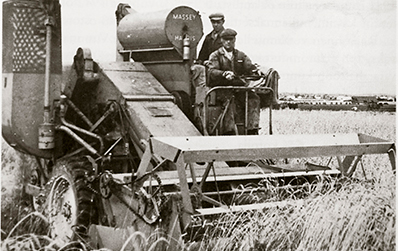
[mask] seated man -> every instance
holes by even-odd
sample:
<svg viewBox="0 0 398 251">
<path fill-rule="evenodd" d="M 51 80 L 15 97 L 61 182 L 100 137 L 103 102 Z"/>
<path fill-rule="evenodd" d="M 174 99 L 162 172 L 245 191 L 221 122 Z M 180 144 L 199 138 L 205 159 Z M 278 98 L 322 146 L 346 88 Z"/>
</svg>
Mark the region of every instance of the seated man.
<svg viewBox="0 0 398 251">
<path fill-rule="evenodd" d="M 235 44 L 237 32 L 231 29 L 225 29 L 220 35 L 223 46 L 211 54 L 209 59 L 208 84 L 210 87 L 219 86 L 245 86 L 248 84 L 240 76 L 247 75 L 253 75 L 253 71 L 257 69 L 252 63 L 249 57 L 244 53 L 234 48 Z M 245 115 L 245 92 L 235 93 L 230 90 L 217 91 L 216 104 L 221 105 L 227 109 L 223 120 L 221 124 L 220 134 L 225 135 L 231 135 L 242 134 L 242 126 L 236 125 L 244 125 Z M 247 134 L 258 134 L 259 125 L 260 101 L 259 97 L 254 92 L 249 92 Z"/>
</svg>

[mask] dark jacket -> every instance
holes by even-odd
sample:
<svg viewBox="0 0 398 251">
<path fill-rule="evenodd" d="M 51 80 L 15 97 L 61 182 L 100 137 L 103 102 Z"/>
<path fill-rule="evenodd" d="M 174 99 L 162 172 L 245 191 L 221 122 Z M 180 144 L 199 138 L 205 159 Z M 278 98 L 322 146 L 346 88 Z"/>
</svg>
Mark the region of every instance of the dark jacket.
<svg viewBox="0 0 398 251">
<path fill-rule="evenodd" d="M 208 60 L 211 53 L 218 49 L 222 46 L 220 35 L 217 36 L 216 39 L 213 39 L 213 36 L 214 30 L 211 32 L 206 36 L 199 54 L 198 59 L 198 63 L 202 64 L 204 61 Z M 218 34 L 219 34 L 223 31 L 221 30 Z"/>
<path fill-rule="evenodd" d="M 240 76 L 245 75 L 252 75 L 255 68 L 250 59 L 246 54 L 236 49 L 233 51 L 232 62 L 227 56 L 223 48 L 223 47 L 210 54 L 208 74 L 209 79 L 208 84 L 210 87 L 221 86 L 244 86 L 247 84 L 238 77 Z M 216 90 L 215 101 L 216 105 L 225 107 L 224 117 L 219 130 L 220 134 L 243 134 L 244 130 L 245 112 L 245 92 L 235 92 L 231 90 Z M 248 113 L 247 130 L 258 130 L 259 126 L 259 117 L 260 111 L 259 107 L 260 101 L 259 97 L 253 92 L 248 92 Z M 234 80 L 226 80 L 223 76 L 224 71 L 233 71 L 236 76 Z"/>
<path fill-rule="evenodd" d="M 227 81 L 223 76 L 224 71 L 233 71 L 237 77 L 244 75 L 251 75 L 255 67 L 252 63 L 249 57 L 244 53 L 234 48 L 233 54 L 232 61 L 226 56 L 223 47 L 221 47 L 210 55 L 209 61 L 210 61 L 208 73 L 209 77 L 209 87 L 224 85 L 244 85 L 245 83 L 241 81 L 237 78 L 236 81 Z"/>
</svg>

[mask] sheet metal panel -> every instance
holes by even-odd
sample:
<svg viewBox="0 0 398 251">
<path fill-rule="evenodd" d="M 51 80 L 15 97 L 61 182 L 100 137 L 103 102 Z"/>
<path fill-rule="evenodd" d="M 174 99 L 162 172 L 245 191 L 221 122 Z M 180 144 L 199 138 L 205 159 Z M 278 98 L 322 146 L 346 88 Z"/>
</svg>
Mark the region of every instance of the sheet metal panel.
<svg viewBox="0 0 398 251">
<path fill-rule="evenodd" d="M 141 63 L 133 62 L 114 62 L 112 63 L 101 63 L 100 66 L 104 74 L 103 77 L 105 77 L 113 83 L 123 95 L 168 95 L 172 96 L 159 82 Z"/>
<path fill-rule="evenodd" d="M 369 154 L 387 153 L 389 149 L 394 146 L 394 142 L 381 142 L 361 143 L 358 134 L 318 134 L 314 135 L 275 135 L 253 136 L 222 136 L 161 138 L 152 138 L 153 152 L 171 160 L 175 159 L 175 154 L 180 151 L 184 158 L 185 162 L 209 161 L 250 160 L 262 158 L 295 158 L 306 157 L 329 156 L 355 156 Z"/>
<path fill-rule="evenodd" d="M 2 136 L 15 149 L 38 157 L 47 158 L 53 157 L 53 151 L 39 149 L 38 144 L 39 126 L 43 122 L 45 89 L 46 47 L 47 43 L 45 33 L 46 29 L 45 22 L 47 15 L 40 1 L 12 1 L 3 1 L 3 53 L 2 58 L 3 62 L 2 93 Z M 61 89 L 62 69 L 61 46 L 61 25 L 60 6 L 56 3 L 53 14 L 55 24 L 52 28 L 53 35 L 51 40 L 50 93 L 50 108 L 52 113 L 54 100 L 59 98 Z"/>
<path fill-rule="evenodd" d="M 110 99 L 117 100 L 126 106 L 130 119 L 130 124 L 139 139 L 147 140 L 152 136 L 159 137 L 182 136 L 197 136 L 202 135 L 172 100 L 174 100 L 174 98 L 151 73 L 147 71 L 146 67 L 142 64 L 137 62 L 114 62 L 112 63 L 100 63 L 101 72 L 99 75 L 100 81 L 97 87 L 96 94 L 97 102 L 105 102 Z"/>
<path fill-rule="evenodd" d="M 182 51 L 182 44 L 183 36 L 186 35 L 190 38 L 192 48 L 196 47 L 203 34 L 203 26 L 201 18 L 197 11 L 189 7 L 183 6 L 179 6 L 170 11 L 165 10 L 149 13 L 139 13 L 135 12 L 125 16 L 120 22 L 117 31 L 117 36 L 124 49 L 131 50 L 157 48 L 166 48 L 172 46 Z"/>
<path fill-rule="evenodd" d="M 183 113 L 178 107 L 177 105 L 170 101 L 156 102 L 139 101 L 137 102 L 127 102 L 128 111 L 131 118 L 131 122 L 136 129 L 135 131 L 140 134 L 140 139 L 147 139 L 151 136 L 157 137 L 168 136 L 181 136 L 188 135 L 197 136 L 201 135 L 200 133 L 187 117 Z"/>
</svg>

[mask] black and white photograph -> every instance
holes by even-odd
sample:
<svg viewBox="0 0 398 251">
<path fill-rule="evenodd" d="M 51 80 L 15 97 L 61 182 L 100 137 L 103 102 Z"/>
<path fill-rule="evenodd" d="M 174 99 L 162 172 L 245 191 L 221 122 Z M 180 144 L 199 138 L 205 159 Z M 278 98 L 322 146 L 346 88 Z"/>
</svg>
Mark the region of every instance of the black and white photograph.
<svg viewBox="0 0 398 251">
<path fill-rule="evenodd" d="M 240 0 L 167 0 L 2 0 L 2 10 L 1 195 L 1 250 L 14 251 L 258 251 L 351 251 L 396 250 L 396 164 L 397 2 L 393 0 Z"/>
</svg>

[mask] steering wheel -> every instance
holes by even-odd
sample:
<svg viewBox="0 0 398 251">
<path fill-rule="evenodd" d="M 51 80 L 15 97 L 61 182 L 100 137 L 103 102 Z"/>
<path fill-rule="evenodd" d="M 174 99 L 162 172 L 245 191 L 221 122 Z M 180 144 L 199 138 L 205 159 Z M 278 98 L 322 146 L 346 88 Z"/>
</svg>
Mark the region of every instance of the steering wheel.
<svg viewBox="0 0 398 251">
<path fill-rule="evenodd" d="M 244 75 L 242 78 L 246 80 L 252 81 L 256 81 L 261 80 L 259 79 L 266 77 L 263 75 Z"/>
</svg>

